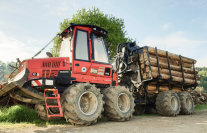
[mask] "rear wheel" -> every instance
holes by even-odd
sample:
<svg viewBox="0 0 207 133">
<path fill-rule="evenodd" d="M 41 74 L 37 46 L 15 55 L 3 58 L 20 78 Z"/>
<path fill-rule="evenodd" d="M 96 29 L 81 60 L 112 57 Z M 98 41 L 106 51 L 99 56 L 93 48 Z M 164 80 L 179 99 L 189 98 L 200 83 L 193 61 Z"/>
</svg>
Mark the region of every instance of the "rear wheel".
<svg viewBox="0 0 207 133">
<path fill-rule="evenodd" d="M 182 91 L 184 92 L 180 92 L 179 95 L 181 103 L 181 110 L 180 114 L 187 115 L 189 115 L 193 113 L 194 111 L 194 102 L 191 96 L 188 92 Z"/>
<path fill-rule="evenodd" d="M 169 91 L 163 91 L 165 92 L 160 92 L 157 97 L 156 100 L 156 109 L 159 114 L 167 116 L 175 116 L 179 114 L 181 105 L 180 102 L 180 100 L 178 96 L 175 92 Z"/>
<path fill-rule="evenodd" d="M 61 101 L 63 109 L 63 113 L 66 120 L 66 121 L 70 122 L 75 125 L 90 125 L 96 123 L 98 118 L 101 117 L 101 114 L 103 110 L 103 95 L 101 94 L 99 89 L 98 89 L 93 85 L 91 85 L 87 83 L 78 83 L 80 84 L 73 85 L 66 90 L 65 91 L 63 94 Z"/>
<path fill-rule="evenodd" d="M 135 107 L 134 100 L 134 99 L 131 93 L 125 87 L 119 86 L 115 86 L 117 87 L 112 87 L 105 89 L 104 93 L 105 103 L 105 113 L 104 113 L 110 120 L 121 121 L 125 121 L 130 119 L 131 118 L 134 111 L 134 105 Z"/>
</svg>

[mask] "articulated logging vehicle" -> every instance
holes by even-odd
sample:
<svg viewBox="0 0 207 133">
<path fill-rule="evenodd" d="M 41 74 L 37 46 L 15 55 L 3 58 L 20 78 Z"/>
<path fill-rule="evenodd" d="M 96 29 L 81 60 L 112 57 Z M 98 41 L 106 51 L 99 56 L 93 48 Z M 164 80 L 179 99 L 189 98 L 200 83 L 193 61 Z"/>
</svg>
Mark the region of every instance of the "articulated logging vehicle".
<svg viewBox="0 0 207 133">
<path fill-rule="evenodd" d="M 68 28 L 63 31 L 60 35 L 62 41 L 59 53 L 59 57 L 54 57 L 44 58 L 27 59 L 22 62 L 18 61 L 16 70 L 10 76 L 7 83 L 0 86 L 0 105 L 7 103 L 10 97 L 14 103 L 24 104 L 25 103 L 34 107 L 41 119 L 45 120 L 56 119 L 63 117 L 70 123 L 78 125 L 90 125 L 96 123 L 98 118 L 104 115 L 110 120 L 119 121 L 125 121 L 130 119 L 134 111 L 138 114 L 143 112 L 147 106 L 154 107 L 160 115 L 175 116 L 180 113 L 185 114 L 192 114 L 194 109 L 194 104 L 191 95 L 186 91 L 196 87 L 199 82 L 197 74 L 194 67 L 195 60 L 163 51 L 156 48 L 147 47 L 140 47 L 133 43 L 123 43 L 118 45 L 114 68 L 109 62 L 108 54 L 104 39 L 107 35 L 107 31 L 97 26 L 91 25 L 71 24 Z"/>
</svg>

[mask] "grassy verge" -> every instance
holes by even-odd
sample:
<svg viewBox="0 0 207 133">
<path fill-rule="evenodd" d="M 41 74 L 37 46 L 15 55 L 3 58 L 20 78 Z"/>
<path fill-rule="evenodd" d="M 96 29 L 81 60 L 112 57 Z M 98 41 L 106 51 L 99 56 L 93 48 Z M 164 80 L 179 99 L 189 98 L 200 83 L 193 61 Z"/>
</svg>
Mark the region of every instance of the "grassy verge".
<svg viewBox="0 0 207 133">
<path fill-rule="evenodd" d="M 35 124 L 37 126 L 57 125 L 70 125 L 70 123 L 66 122 L 65 119 L 55 120 L 48 121 L 44 121 L 40 119 L 35 111 L 35 110 L 32 109 L 22 105 L 16 105 L 11 107 L 5 108 L 0 108 L 0 124 L 1 128 L 3 126 L 9 127 L 7 126 L 14 126 L 15 123 L 15 126 L 21 125 L 22 126 L 27 126 L 31 124 Z M 98 122 L 103 122 L 107 121 L 107 118 L 103 118 L 98 120 L 100 121 Z"/>
<path fill-rule="evenodd" d="M 195 106 L 195 111 L 207 110 L 207 104 L 199 104 Z"/>
<path fill-rule="evenodd" d="M 18 123 L 25 124 L 34 124 L 40 126 L 48 125 L 63 124 L 69 124 L 64 121 L 66 120 L 51 121 L 47 121 L 47 122 L 40 119 L 35 111 L 35 110 L 29 108 L 21 105 L 17 105 L 7 108 L 1 108 L 0 111 L 0 124 L 10 124 L 8 123 L 15 124 L 13 123 L 18 124 Z"/>
</svg>

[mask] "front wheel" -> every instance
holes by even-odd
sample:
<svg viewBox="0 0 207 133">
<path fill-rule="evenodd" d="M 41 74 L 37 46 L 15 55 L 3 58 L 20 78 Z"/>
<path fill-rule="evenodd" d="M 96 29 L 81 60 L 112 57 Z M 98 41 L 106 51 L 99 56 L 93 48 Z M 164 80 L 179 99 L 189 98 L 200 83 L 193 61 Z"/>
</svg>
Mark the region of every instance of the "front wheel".
<svg viewBox="0 0 207 133">
<path fill-rule="evenodd" d="M 125 87 L 121 86 L 117 86 L 115 87 L 110 87 L 104 90 L 105 109 L 105 113 L 104 113 L 110 120 L 119 121 L 125 121 L 130 119 L 131 118 L 134 111 L 134 105 L 135 107 L 134 100 L 134 99 L 131 93 Z"/>
<path fill-rule="evenodd" d="M 61 101 L 63 109 L 63 113 L 66 120 L 66 121 L 70 122 L 75 125 L 90 125 L 96 123 L 98 118 L 100 117 L 103 110 L 103 95 L 101 94 L 99 89 L 98 89 L 93 85 L 91 85 L 87 83 L 81 83 L 73 85 L 72 86 L 65 90 L 62 96 Z"/>
</svg>

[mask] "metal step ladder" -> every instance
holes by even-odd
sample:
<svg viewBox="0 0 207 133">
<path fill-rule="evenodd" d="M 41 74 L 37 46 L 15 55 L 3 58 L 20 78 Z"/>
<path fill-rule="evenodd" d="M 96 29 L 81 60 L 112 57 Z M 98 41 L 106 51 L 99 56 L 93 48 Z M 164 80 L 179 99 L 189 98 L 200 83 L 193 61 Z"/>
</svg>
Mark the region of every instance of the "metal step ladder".
<svg viewBox="0 0 207 133">
<path fill-rule="evenodd" d="M 57 89 L 44 89 L 44 93 L 45 103 L 46 107 L 47 115 L 48 118 L 53 117 L 63 117 L 63 114 L 60 102 L 60 96 Z M 49 108 L 58 108 L 59 110 L 59 114 L 49 114 Z M 57 101 L 57 105 L 48 105 L 47 102 L 48 99 L 56 100 Z M 47 95 L 46 97 L 46 92 L 53 92 L 54 96 L 48 97 Z"/>
</svg>

